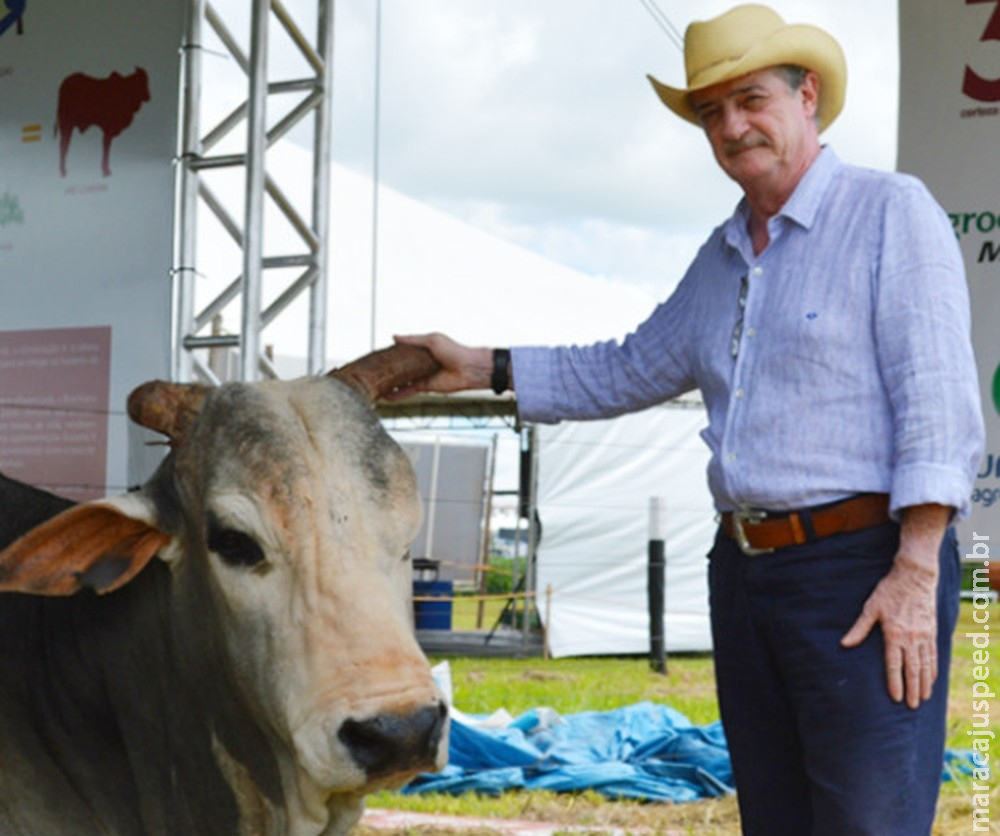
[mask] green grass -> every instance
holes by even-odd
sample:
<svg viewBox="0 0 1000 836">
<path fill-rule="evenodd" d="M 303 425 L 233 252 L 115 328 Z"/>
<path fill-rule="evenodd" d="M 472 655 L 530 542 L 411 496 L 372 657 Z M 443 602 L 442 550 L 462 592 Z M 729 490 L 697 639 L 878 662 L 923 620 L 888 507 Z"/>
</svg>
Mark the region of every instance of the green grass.
<svg viewBox="0 0 1000 836">
<path fill-rule="evenodd" d="M 481 626 L 478 622 L 480 605 L 478 600 L 470 596 L 458 596 L 453 600 L 452 615 L 452 629 L 457 631 L 488 630 L 492 628 L 504 605 L 505 600 L 498 598 L 492 598 L 482 603 L 482 617 Z"/>
<path fill-rule="evenodd" d="M 974 623 L 972 603 L 964 602 L 953 642 L 953 656 L 949 681 L 948 746 L 957 749 L 970 749 L 970 736 L 966 733 L 972 729 L 972 689 L 976 679 L 973 672 L 979 665 L 973 657 L 976 651 L 971 639 L 966 637 L 966 633 L 983 633 L 983 627 Z M 996 694 L 1000 688 L 1000 607 L 993 605 L 991 609 L 989 622 L 997 635 L 990 648 L 985 649 L 990 658 L 984 660 L 991 674 L 987 680 Z M 994 752 L 1000 754 L 1000 699 L 990 700 L 992 709 L 991 726 L 997 735 Z"/>
<path fill-rule="evenodd" d="M 670 656 L 666 676 L 652 672 L 645 657 L 497 660 L 450 657 L 455 706 L 470 714 L 486 714 L 502 707 L 514 715 L 544 705 L 564 714 L 593 710 L 609 710 L 646 700 L 669 704 L 700 726 L 718 719 L 711 655 Z M 688 833 L 700 836 L 736 836 L 740 833 L 735 803 L 732 799 L 677 805 L 645 805 L 627 802 L 610 802 L 592 793 L 559 796 L 548 793 L 508 793 L 496 799 L 469 794 L 460 796 L 405 796 L 395 793 L 380 793 L 370 798 L 369 806 L 501 819 L 529 818 L 587 827 L 646 828 L 657 833 Z M 969 737 L 975 648 L 965 634 L 982 630 L 972 621 L 972 605 L 965 602 L 955 636 L 950 683 L 948 746 L 957 749 L 969 749 Z M 944 784 L 934 836 L 956 836 L 970 831 L 970 783 L 965 778 Z M 993 771 L 993 823 L 1000 817 L 1000 782 Z M 456 621 L 467 618 L 476 605 L 458 600 L 455 607 Z M 1000 699 L 991 701 L 997 720 L 992 727 L 999 734 L 992 754 L 1000 750 Z M 1000 608 L 993 606 L 990 621 L 1000 637 Z M 994 692 L 1000 685 L 1000 661 L 990 679 Z M 494 618 L 487 617 L 486 628 L 490 627 L 501 603 L 490 602 Z M 1000 639 L 993 660 L 1000 660 Z M 436 831 L 421 829 L 421 835 Z"/>
<path fill-rule="evenodd" d="M 699 725 L 718 720 L 718 709 L 714 692 L 714 665 L 709 655 L 670 658 L 666 676 L 652 672 L 646 660 L 638 657 L 616 658 L 575 658 L 552 660 L 475 659 L 465 658 L 450 658 L 455 705 L 466 713 L 484 714 L 503 707 L 515 716 L 532 708 L 546 706 L 562 714 L 609 710 L 648 700 L 669 704 Z"/>
<path fill-rule="evenodd" d="M 455 705 L 467 714 L 488 714 L 501 707 L 516 716 L 532 708 L 546 706 L 563 714 L 614 709 L 647 700 L 669 704 L 700 726 L 719 719 L 714 690 L 714 667 L 710 655 L 687 655 L 669 658 L 667 675 L 653 673 L 645 658 L 495 659 L 449 658 Z M 646 828 L 657 833 L 668 832 L 662 816 L 669 815 L 669 831 L 700 836 L 735 836 L 732 822 L 736 821 L 736 805 L 732 798 L 689 805 L 646 805 L 633 802 L 610 802 L 592 791 L 573 795 L 538 792 L 509 792 L 495 798 L 471 793 L 455 796 L 429 794 L 410 796 L 385 791 L 369 797 L 368 806 L 439 814 L 500 819 L 534 819 L 589 827 Z M 446 830 L 399 830 L 399 834 L 430 836 Z M 358 836 L 376 836 L 376 832 L 360 827 Z"/>
</svg>

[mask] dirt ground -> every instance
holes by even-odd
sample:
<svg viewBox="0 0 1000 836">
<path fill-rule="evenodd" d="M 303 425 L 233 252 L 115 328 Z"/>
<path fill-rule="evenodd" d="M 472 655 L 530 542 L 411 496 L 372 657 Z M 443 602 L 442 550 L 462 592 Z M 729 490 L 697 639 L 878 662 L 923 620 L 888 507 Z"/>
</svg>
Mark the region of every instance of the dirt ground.
<svg viewBox="0 0 1000 836">
<path fill-rule="evenodd" d="M 508 826 L 506 822 L 487 823 L 481 819 L 469 820 L 466 826 L 451 819 L 438 823 L 423 820 L 395 826 L 383 823 L 373 827 L 364 821 L 352 832 L 353 836 L 452 836 L 457 832 L 479 836 L 505 836 L 522 833 L 557 836 L 564 834 L 653 834 L 663 836 L 740 836 L 739 817 L 735 797 L 676 805 L 602 801 L 591 797 L 523 794 L 523 803 L 516 816 L 516 822 L 534 822 L 547 828 L 525 829 L 519 824 Z M 971 793 L 951 791 L 942 794 L 933 836 L 963 836 L 971 832 Z M 989 833 L 1000 834 L 1000 786 L 991 793 L 995 803 Z"/>
</svg>

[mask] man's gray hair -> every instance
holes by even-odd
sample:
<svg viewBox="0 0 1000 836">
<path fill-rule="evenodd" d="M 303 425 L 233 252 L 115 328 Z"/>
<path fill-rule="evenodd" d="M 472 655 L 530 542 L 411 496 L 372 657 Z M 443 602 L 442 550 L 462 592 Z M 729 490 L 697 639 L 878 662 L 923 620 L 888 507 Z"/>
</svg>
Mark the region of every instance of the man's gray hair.
<svg viewBox="0 0 1000 836">
<path fill-rule="evenodd" d="M 798 90 L 802 84 L 808 71 L 805 67 L 792 64 L 779 65 L 775 68 L 785 79 L 792 91 Z"/>
<path fill-rule="evenodd" d="M 802 85 L 809 70 L 799 65 L 791 64 L 785 64 L 774 67 L 775 71 L 784 78 L 791 91 L 797 91 Z M 819 109 L 817 108 L 814 118 L 814 122 L 819 126 Z"/>
</svg>

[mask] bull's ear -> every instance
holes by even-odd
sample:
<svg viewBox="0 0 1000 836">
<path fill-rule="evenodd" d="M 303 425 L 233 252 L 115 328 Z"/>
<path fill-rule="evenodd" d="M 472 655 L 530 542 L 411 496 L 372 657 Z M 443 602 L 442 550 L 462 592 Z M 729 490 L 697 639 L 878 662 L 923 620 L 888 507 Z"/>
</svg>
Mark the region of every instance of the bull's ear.
<svg viewBox="0 0 1000 836">
<path fill-rule="evenodd" d="M 152 509 L 147 500 L 139 495 L 128 495 L 112 500 L 104 500 L 78 505 L 63 512 L 28 532 L 0 553 L 0 591 L 15 591 L 50 596 L 71 595 L 88 587 L 101 595 L 119 588 L 130 580 L 172 539 L 154 526 Z"/>
</svg>

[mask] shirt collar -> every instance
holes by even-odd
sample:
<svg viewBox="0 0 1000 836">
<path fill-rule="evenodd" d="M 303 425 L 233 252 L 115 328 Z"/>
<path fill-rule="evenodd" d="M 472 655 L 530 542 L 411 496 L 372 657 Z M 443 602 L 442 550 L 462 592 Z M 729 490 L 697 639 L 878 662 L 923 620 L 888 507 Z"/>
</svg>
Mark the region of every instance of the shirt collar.
<svg viewBox="0 0 1000 836">
<path fill-rule="evenodd" d="M 812 226 L 823 202 L 824 197 L 838 169 L 842 167 L 842 163 L 831 147 L 823 146 L 820 152 L 798 184 L 791 196 L 775 218 L 785 217 L 808 230 Z M 727 243 L 738 249 L 748 239 L 747 226 L 749 218 L 749 206 L 745 197 L 741 199 L 727 225 L 725 236 Z"/>
<path fill-rule="evenodd" d="M 800 181 L 795 190 L 779 214 L 808 229 L 814 222 L 835 173 L 842 165 L 834 151 L 828 146 L 823 146 L 819 154 Z"/>
</svg>

